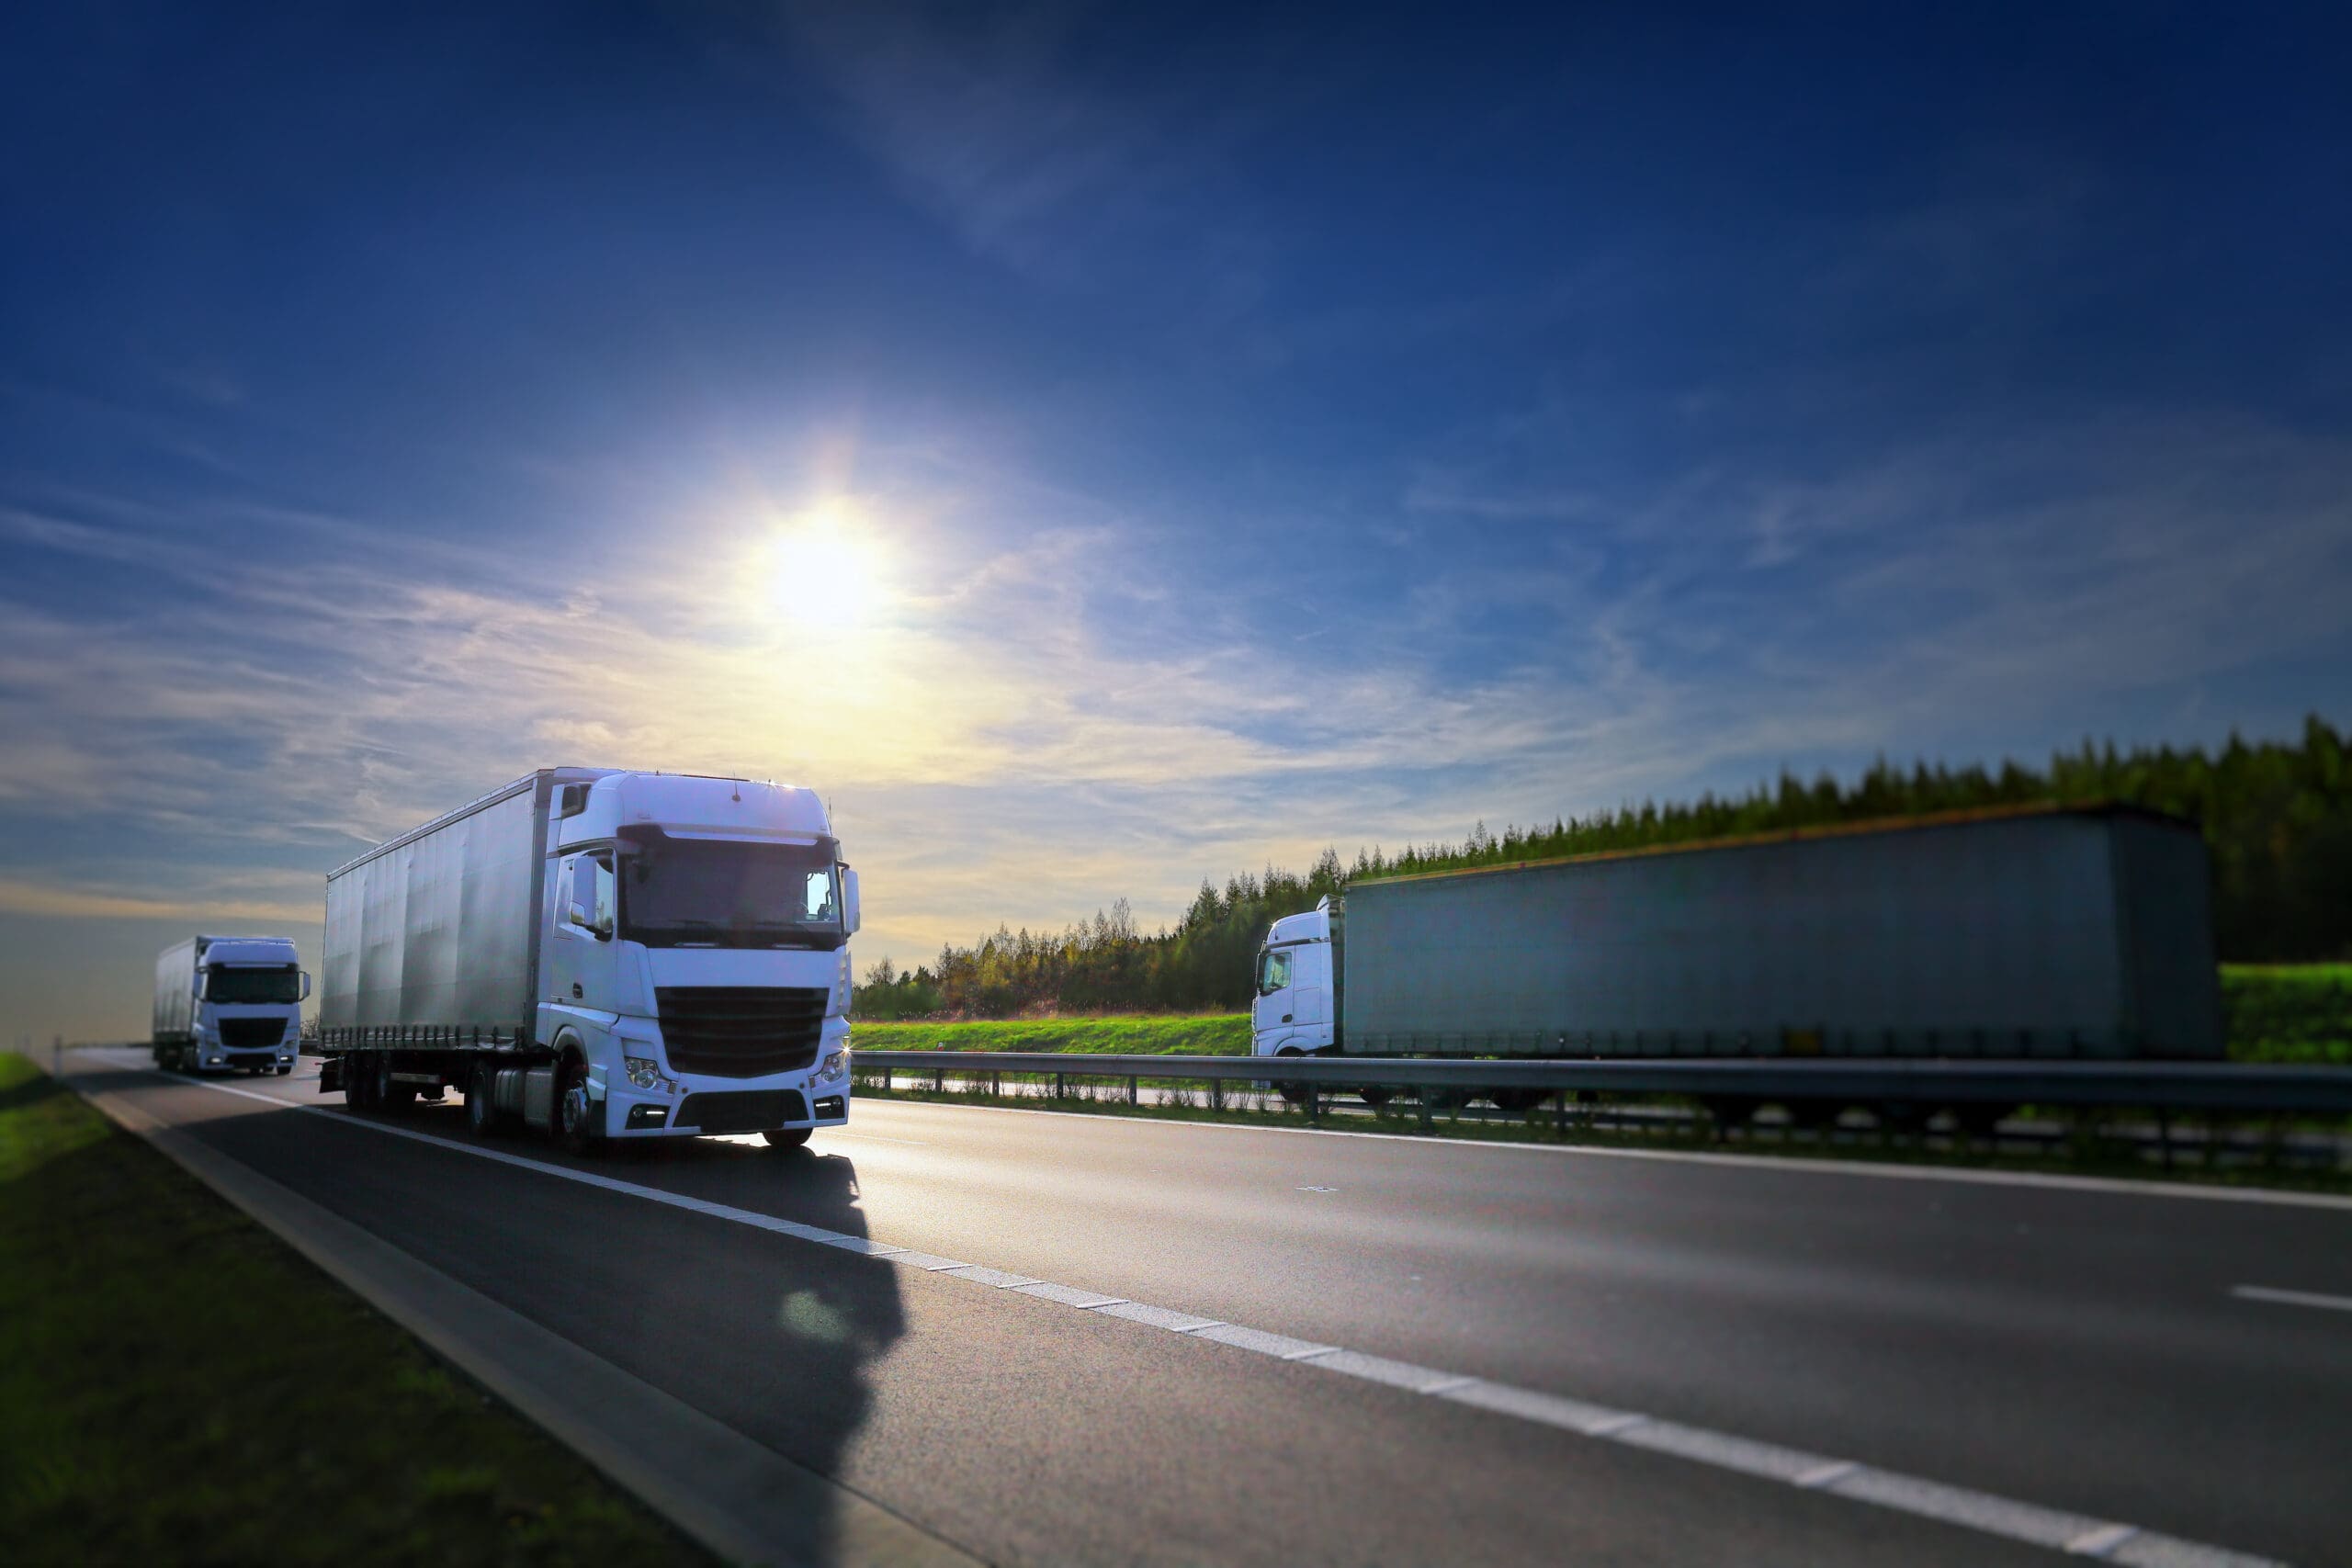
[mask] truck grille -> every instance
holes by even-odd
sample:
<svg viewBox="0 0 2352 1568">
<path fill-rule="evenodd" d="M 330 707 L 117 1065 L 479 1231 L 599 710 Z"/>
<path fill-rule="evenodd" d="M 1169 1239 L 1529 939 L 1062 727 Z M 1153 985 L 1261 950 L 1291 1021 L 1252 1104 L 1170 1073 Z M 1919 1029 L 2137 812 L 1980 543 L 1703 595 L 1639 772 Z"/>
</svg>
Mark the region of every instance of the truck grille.
<svg viewBox="0 0 2352 1568">
<path fill-rule="evenodd" d="M 657 987 L 656 1004 L 670 1066 L 675 1072 L 747 1078 L 804 1068 L 814 1063 L 830 997 L 826 987 Z"/>
<path fill-rule="evenodd" d="M 797 1090 L 706 1092 L 686 1096 L 674 1125 L 717 1134 L 752 1133 L 781 1128 L 788 1122 L 808 1120 L 804 1099 Z"/>
<path fill-rule="evenodd" d="M 231 1018 L 219 1021 L 219 1032 L 222 1044 L 227 1048 L 243 1049 L 274 1046 L 281 1043 L 287 1025 L 286 1021 L 278 1018 Z"/>
</svg>

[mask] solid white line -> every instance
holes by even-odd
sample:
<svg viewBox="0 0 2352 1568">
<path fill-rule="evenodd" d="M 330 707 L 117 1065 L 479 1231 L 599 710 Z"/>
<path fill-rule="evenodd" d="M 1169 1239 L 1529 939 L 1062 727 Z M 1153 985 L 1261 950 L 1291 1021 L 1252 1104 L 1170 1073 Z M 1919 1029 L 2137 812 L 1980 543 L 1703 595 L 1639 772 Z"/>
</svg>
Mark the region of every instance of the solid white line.
<svg viewBox="0 0 2352 1568">
<path fill-rule="evenodd" d="M 1216 1339 L 1232 1348 L 1612 1441 L 2060 1551 L 2080 1542 L 2109 1542 L 2120 1561 L 2137 1563 L 2195 1562 L 2201 1568 L 2285 1568 L 2275 1562 L 2105 1520 L 1742 1438 L 1345 1349 L 1294 1348 L 1307 1343 L 1269 1334 L 1262 1341 L 1227 1332 Z M 974 1264 L 933 1270 L 943 1259 L 882 1243 L 424 1133 L 220 1083 L 171 1079 L 363 1128 L 767 1231 L 828 1245 L 1013 1292 L 1048 1282 Z M 1117 1317 L 1200 1339 L 1237 1325 L 1149 1303 L 1119 1301 L 1076 1308 L 1102 1317 Z M 2309 1292 L 2273 1292 L 2255 1298 L 2309 1297 Z M 2341 1298 L 2312 1298 L 2333 1304 Z"/>
<path fill-rule="evenodd" d="M 2352 1297 L 2250 1285 L 2233 1286 L 2230 1293 L 2236 1298 L 2258 1302 L 2346 1312 L 2352 1312 Z"/>
<path fill-rule="evenodd" d="M 1227 1122 L 1106 1117 L 1099 1113 L 1031 1108 L 880 1100 L 870 1103 L 933 1111 L 1048 1116 L 1126 1125 L 1402 1142 L 1447 1150 L 1526 1152 L 1594 1158 L 1644 1160 L 1817 1174 L 2317 1208 L 2352 1212 L 2352 1196 L 2258 1188 L 1948 1167 L 1902 1165 L 1856 1159 L 1576 1145 L 1305 1127 L 1255 1126 Z"/>
</svg>

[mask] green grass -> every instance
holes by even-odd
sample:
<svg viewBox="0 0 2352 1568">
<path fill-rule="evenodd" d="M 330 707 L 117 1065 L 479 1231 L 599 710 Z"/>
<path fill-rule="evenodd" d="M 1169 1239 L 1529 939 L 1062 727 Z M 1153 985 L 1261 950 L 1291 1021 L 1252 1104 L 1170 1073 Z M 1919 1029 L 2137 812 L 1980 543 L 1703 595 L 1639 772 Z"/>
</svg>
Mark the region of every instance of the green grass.
<svg viewBox="0 0 2352 1568">
<path fill-rule="evenodd" d="M 2221 978 L 2226 1033 L 2232 1061 L 2352 1066 L 2352 964 L 2318 964 L 2301 965 L 2222 965 Z"/>
<path fill-rule="evenodd" d="M 856 1045 L 868 1049 L 1034 1052 L 1102 1054 L 1250 1055 L 1251 1046 L 1250 1019 L 1245 1014 L 1121 1016 L 936 1023 L 858 1021 L 854 1028 Z"/>
<path fill-rule="evenodd" d="M 1247 1013 L 1180 1016 L 1133 1015 L 1044 1020 L 955 1022 L 859 1022 L 854 1030 L 858 1044 L 874 1050 L 1057 1051 L 1090 1054 L 1250 1055 L 1251 1032 Z M 2222 965 L 2221 981 L 2229 1056 L 2233 1061 L 2352 1065 L 2352 963 L 2295 965 Z"/>
<path fill-rule="evenodd" d="M 560 1445 L 437 1361 L 413 1339 L 158 1154 L 15 1055 L 0 1055 L 0 1537 L 11 1562 L 125 1562 L 556 1564 L 618 1562 L 708 1563 L 709 1557 Z"/>
</svg>

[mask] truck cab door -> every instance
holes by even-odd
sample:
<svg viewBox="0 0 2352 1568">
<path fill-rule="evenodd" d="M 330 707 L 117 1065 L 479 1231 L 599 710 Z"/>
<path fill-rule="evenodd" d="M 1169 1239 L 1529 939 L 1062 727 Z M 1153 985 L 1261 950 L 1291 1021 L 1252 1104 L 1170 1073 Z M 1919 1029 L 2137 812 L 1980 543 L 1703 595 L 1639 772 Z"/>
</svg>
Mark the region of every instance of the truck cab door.
<svg viewBox="0 0 2352 1568">
<path fill-rule="evenodd" d="M 1291 988 L 1295 963 L 1291 950 L 1270 950 L 1261 953 L 1256 997 L 1252 1005 L 1253 1032 L 1260 1034 L 1284 1028 L 1292 1022 L 1294 1010 Z"/>
<path fill-rule="evenodd" d="M 616 886 L 610 851 L 591 850 L 564 857 L 559 863 L 547 955 L 548 1003 L 605 1013 L 615 1013 Z"/>
</svg>

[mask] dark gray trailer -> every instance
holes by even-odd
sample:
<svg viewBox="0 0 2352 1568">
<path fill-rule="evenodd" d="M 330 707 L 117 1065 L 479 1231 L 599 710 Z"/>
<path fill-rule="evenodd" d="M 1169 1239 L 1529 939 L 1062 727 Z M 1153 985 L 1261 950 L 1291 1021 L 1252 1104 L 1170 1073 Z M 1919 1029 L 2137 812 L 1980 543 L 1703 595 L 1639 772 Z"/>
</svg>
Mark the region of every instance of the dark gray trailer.
<svg viewBox="0 0 2352 1568">
<path fill-rule="evenodd" d="M 1354 883 L 1343 903 L 1275 922 L 1261 955 L 1252 1027 L 1259 1054 L 1609 1057 L 1781 1055 L 2211 1060 L 2223 1055 L 2206 849 L 2193 823 L 2132 807 L 2041 806 L 1886 821 Z"/>
</svg>

